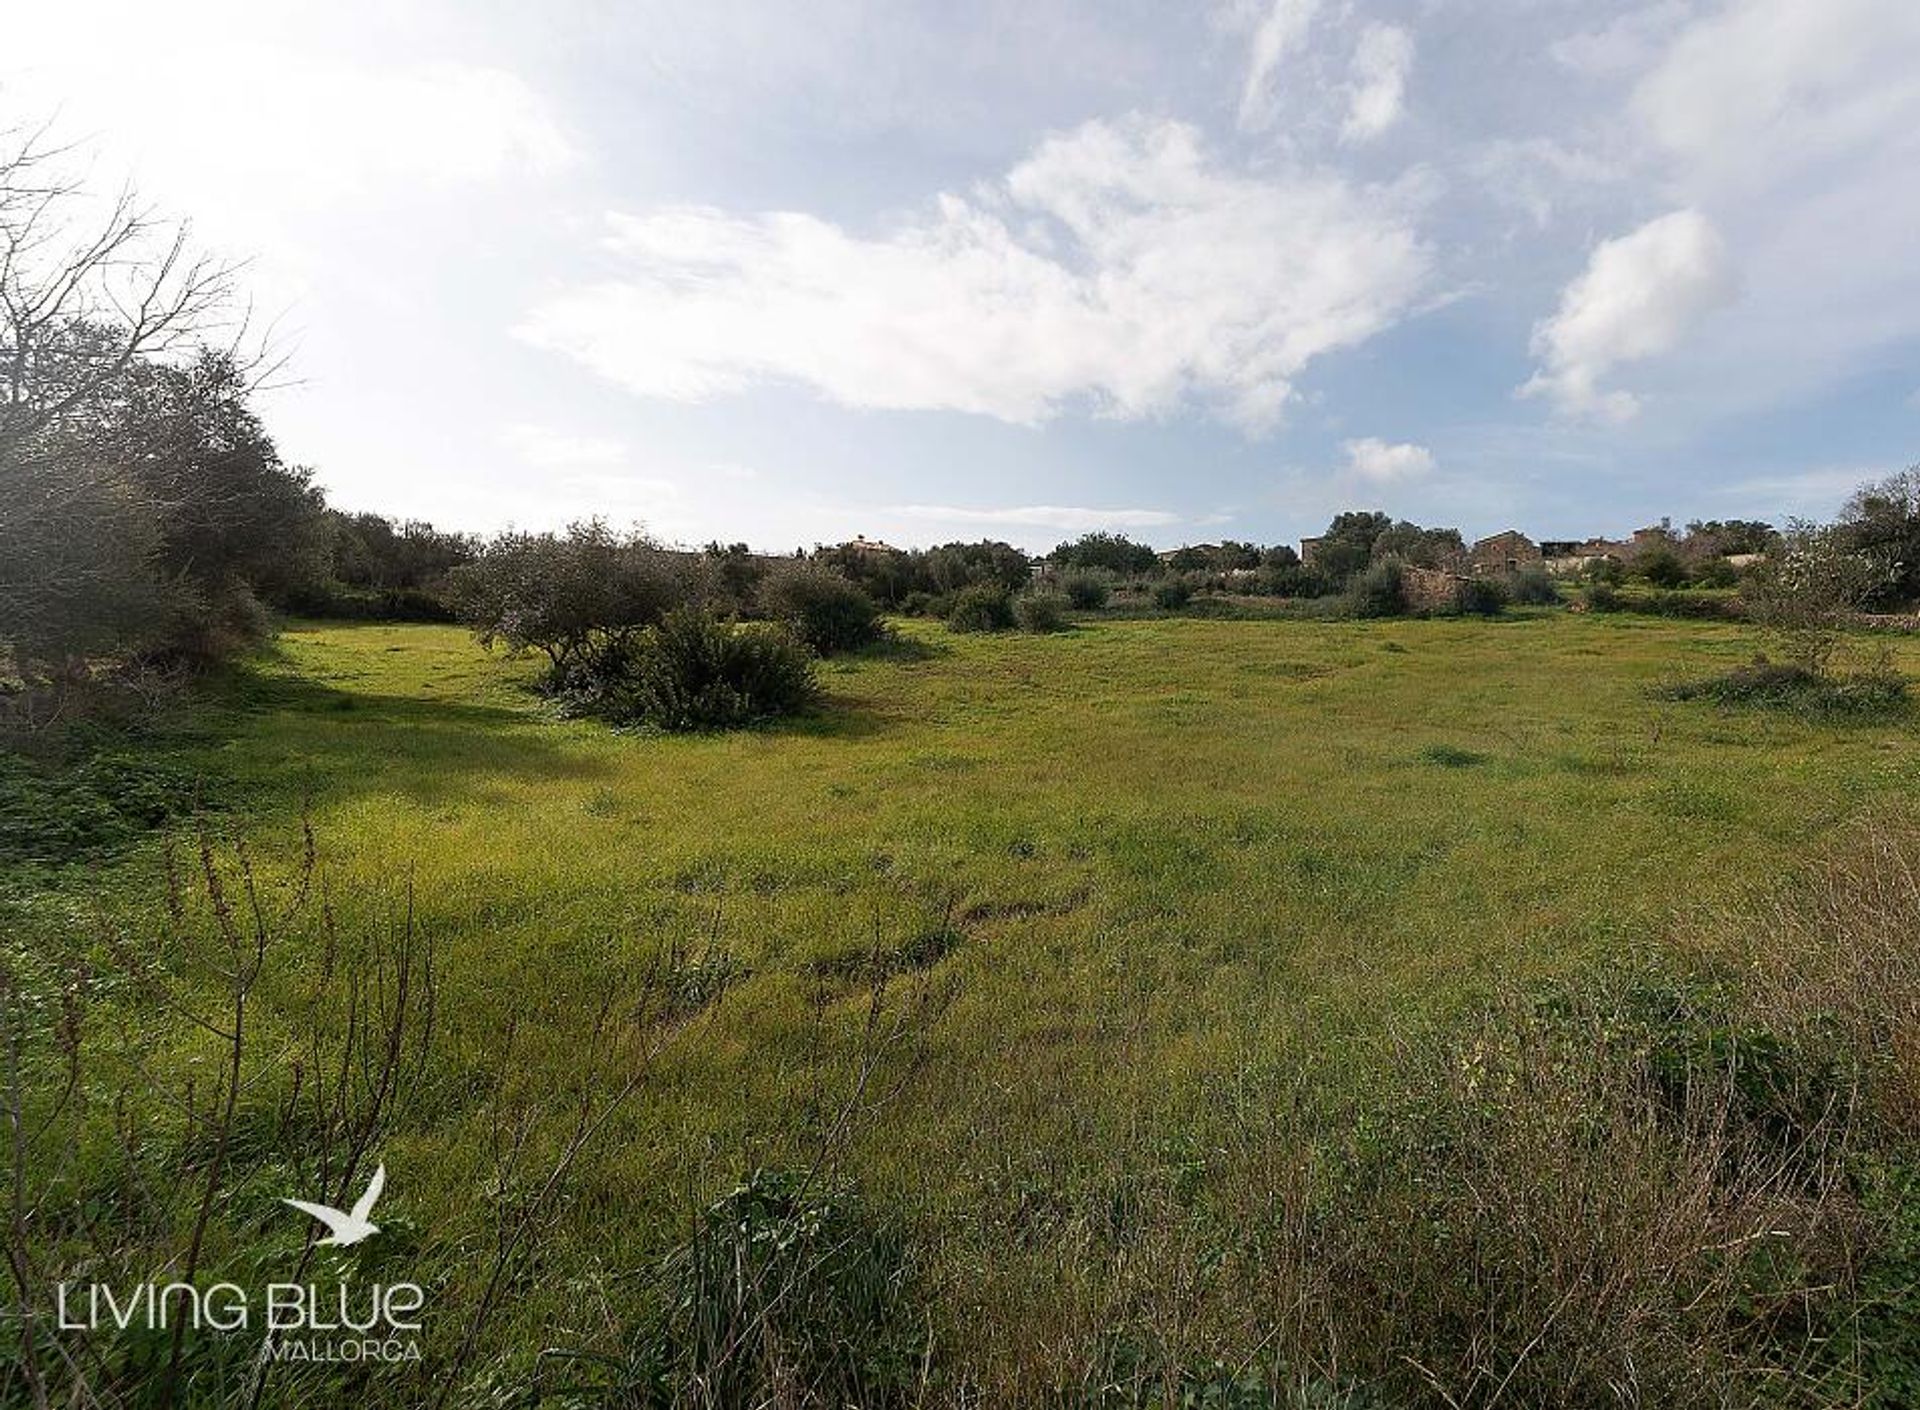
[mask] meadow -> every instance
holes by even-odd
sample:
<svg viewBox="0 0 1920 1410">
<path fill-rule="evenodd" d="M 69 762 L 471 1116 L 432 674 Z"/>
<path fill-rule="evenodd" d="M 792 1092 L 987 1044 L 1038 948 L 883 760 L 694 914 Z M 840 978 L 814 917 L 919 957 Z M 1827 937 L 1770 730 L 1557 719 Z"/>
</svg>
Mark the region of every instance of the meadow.
<svg viewBox="0 0 1920 1410">
<path fill-rule="evenodd" d="M 406 1236 L 392 1258 L 453 1288 L 488 1241 L 503 1168 L 491 1100 L 513 1085 L 535 1146 L 567 1143 L 538 1124 L 626 1072 L 601 1041 L 676 985 L 632 1099 L 610 1105 L 571 1167 L 538 1258 L 519 1268 L 455 1404 L 525 1375 L 537 1349 L 616 1346 L 696 1212 L 754 1170 L 831 1167 L 910 1241 L 925 1335 L 990 1404 L 1060 1372 L 1059 1351 L 1151 1310 L 1095 1291 L 1103 1260 L 1049 1238 L 1139 1189 L 1204 1186 L 1253 1115 L 1363 1082 L 1388 1042 L 1518 986 L 1550 984 L 1659 952 L 1688 918 L 1750 903 L 1862 816 L 1895 809 L 1920 791 L 1920 746 L 1908 717 L 1845 721 L 1661 699 L 1657 688 L 1738 666 L 1762 643 L 1741 625 L 1524 610 L 1496 620 L 1291 621 L 1089 620 L 1060 635 L 958 635 L 906 621 L 890 645 L 822 664 L 828 708 L 777 728 L 667 736 L 560 718 L 527 688 L 530 664 L 484 651 L 456 627 L 296 622 L 217 687 L 165 749 L 206 784 L 217 855 L 237 836 L 275 896 L 294 885 L 310 826 L 327 913 L 349 937 L 409 928 L 432 942 L 437 1031 L 426 1092 L 383 1132 L 388 1217 Z M 9 917 L 46 938 L 103 924 L 157 934 L 163 846 L 158 835 L 90 865 L 24 869 L 9 883 Z M 274 1222 L 287 1168 L 265 1161 L 222 1197 L 210 1265 L 297 1254 L 304 1231 Z M 166 1070 L 190 1072 L 214 1052 L 121 994 L 113 1041 L 176 1054 Z M 352 1380 L 356 1396 L 425 1399 L 404 1369 Z M 264 1032 L 296 1028 L 293 980 L 262 1003 Z M 429 1366 L 447 1356 L 456 1328 L 429 1325 Z M 285 1097 L 283 1075 L 246 1095 L 266 1112 Z M 299 932 L 284 957 L 297 977 L 316 965 Z M 1920 675 L 1920 643 L 1895 641 L 1896 664 Z M 1198 1274 L 1160 1246 L 1167 1286 Z"/>
</svg>

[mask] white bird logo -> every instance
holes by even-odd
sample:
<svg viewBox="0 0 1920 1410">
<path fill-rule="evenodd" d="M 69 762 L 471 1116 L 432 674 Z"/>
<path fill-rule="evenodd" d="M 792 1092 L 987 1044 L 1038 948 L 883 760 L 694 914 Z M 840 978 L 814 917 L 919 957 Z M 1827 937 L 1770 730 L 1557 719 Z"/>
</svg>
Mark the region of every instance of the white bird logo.
<svg viewBox="0 0 1920 1410">
<path fill-rule="evenodd" d="M 318 1241 L 320 1245 L 351 1246 L 378 1232 L 378 1227 L 367 1218 L 385 1186 L 384 1164 L 376 1168 L 365 1191 L 348 1214 L 329 1206 L 287 1198 L 282 1201 L 329 1226 L 329 1236 Z"/>
</svg>

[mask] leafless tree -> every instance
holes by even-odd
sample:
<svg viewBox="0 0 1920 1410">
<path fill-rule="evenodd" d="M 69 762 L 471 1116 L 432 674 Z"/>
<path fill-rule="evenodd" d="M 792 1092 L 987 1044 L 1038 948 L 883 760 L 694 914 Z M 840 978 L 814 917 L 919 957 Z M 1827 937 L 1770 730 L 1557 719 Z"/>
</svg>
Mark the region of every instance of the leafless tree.
<svg viewBox="0 0 1920 1410">
<path fill-rule="evenodd" d="M 165 354 L 239 332 L 245 321 L 234 314 L 237 266 L 196 251 L 187 222 L 164 219 L 127 187 L 105 200 L 89 193 L 75 174 L 75 149 L 56 144 L 45 129 L 0 131 L 0 469 L 5 469 L 31 440 L 108 397 L 121 374 L 138 358 Z M 20 512 L 20 506 L 0 506 L 0 513 Z"/>
</svg>

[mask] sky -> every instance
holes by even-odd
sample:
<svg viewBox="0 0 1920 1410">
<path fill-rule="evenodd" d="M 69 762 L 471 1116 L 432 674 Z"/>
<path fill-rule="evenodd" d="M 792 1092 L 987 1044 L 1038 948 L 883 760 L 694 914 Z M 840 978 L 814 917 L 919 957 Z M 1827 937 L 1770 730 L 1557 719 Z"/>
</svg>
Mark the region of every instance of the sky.
<svg viewBox="0 0 1920 1410">
<path fill-rule="evenodd" d="M 208 249 L 243 260 L 257 318 L 288 370 L 260 407 L 288 458 L 312 467 L 333 503 L 475 531 L 555 527 L 590 514 L 688 544 L 719 538 L 777 551 L 864 535 L 904 545 L 993 536 L 1036 549 L 1096 529 L 1154 542 L 1296 541 L 1343 508 L 1371 508 L 1480 535 L 1515 525 L 1540 538 L 1613 534 L 1664 518 L 1830 516 L 1854 485 L 1920 460 L 1920 10 L 1914 0 L 884 0 L 545 0 L 103 3 L 0 0 L 0 128 L 52 121 L 102 187 L 127 179 Z"/>
</svg>

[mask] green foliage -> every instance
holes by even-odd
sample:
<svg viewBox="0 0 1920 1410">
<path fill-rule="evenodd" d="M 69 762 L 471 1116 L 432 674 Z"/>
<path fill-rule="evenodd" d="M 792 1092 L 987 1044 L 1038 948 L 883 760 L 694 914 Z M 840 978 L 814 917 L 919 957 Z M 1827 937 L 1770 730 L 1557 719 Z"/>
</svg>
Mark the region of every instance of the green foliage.
<svg viewBox="0 0 1920 1410">
<path fill-rule="evenodd" d="M 1072 607 L 1077 610 L 1096 610 L 1106 605 L 1111 591 L 1109 577 L 1099 570 L 1077 570 L 1061 574 L 1060 586 Z"/>
<path fill-rule="evenodd" d="M 1519 605 L 1556 605 L 1559 601 L 1559 593 L 1552 576 L 1542 564 L 1532 563 L 1523 566 L 1507 578 L 1505 584 L 1511 600 Z"/>
<path fill-rule="evenodd" d="M 1454 609 L 1466 615 L 1495 616 L 1504 611 L 1509 601 L 1509 592 L 1503 583 L 1493 578 L 1474 576 L 1463 579 L 1455 589 Z"/>
<path fill-rule="evenodd" d="M 1343 606 L 1347 615 L 1365 618 L 1377 618 L 1403 615 L 1408 610 L 1401 563 L 1393 559 L 1384 559 L 1370 565 L 1353 577 L 1344 595 Z"/>
<path fill-rule="evenodd" d="M 259 640 L 266 619 L 249 606 L 256 597 L 276 602 L 324 576 L 325 546 L 321 499 L 306 470 L 286 465 L 250 406 L 245 376 L 229 355 L 204 351 L 180 364 L 135 359 L 112 376 L 96 401 L 0 445 L 0 647 L 28 681 L 77 682 L 99 658 L 198 666 Z"/>
<path fill-rule="evenodd" d="M 770 618 L 786 623 L 800 639 L 823 656 L 854 650 L 880 640 L 884 627 L 878 607 L 861 589 L 835 569 L 794 560 L 780 565 L 769 572 L 759 588 L 759 603 Z"/>
<path fill-rule="evenodd" d="M 1474 767 L 1486 762 L 1487 756 L 1481 753 L 1449 744 L 1438 744 L 1425 747 L 1419 752 L 1419 757 L 1423 762 L 1450 769 Z"/>
<path fill-rule="evenodd" d="M 1687 564 L 1671 543 L 1659 542 L 1638 554 L 1633 561 L 1633 571 L 1656 587 L 1677 588 L 1686 584 L 1689 578 Z"/>
<path fill-rule="evenodd" d="M 1177 611 L 1187 606 L 1193 595 L 1191 586 L 1185 579 L 1175 578 L 1156 583 L 1151 590 L 1151 599 L 1156 607 L 1165 611 Z"/>
<path fill-rule="evenodd" d="M 925 1329 L 913 1304 L 911 1267 L 901 1240 L 848 1186 L 828 1184 L 805 1171 L 760 1171 L 713 1202 L 700 1216 L 691 1239 L 667 1259 L 658 1275 L 665 1306 L 640 1328 L 629 1351 L 591 1391 L 629 1406 L 679 1406 L 689 1387 L 701 1387 L 702 1403 L 723 1406 L 781 1403 L 886 1407 L 910 1403 L 926 1352 Z M 596 1358 L 577 1358 L 585 1370 L 606 1362 Z"/>
<path fill-rule="evenodd" d="M 1123 535 L 1105 532 L 1090 532 L 1075 540 L 1057 545 L 1048 556 L 1050 562 L 1063 567 L 1104 570 L 1122 576 L 1143 575 L 1155 573 L 1160 565 L 1154 550 L 1148 545 L 1131 540 Z"/>
<path fill-rule="evenodd" d="M 697 608 L 683 607 L 670 612 L 655 628 L 595 657 L 591 670 L 576 677 L 567 694 L 579 708 L 617 723 L 646 725 L 672 731 L 738 728 L 804 712 L 817 703 L 818 689 L 808 649 L 784 628 L 758 623 L 728 624 Z"/>
<path fill-rule="evenodd" d="M 964 587 L 954 594 L 946 619 L 949 629 L 959 633 L 996 632 L 1012 629 L 1016 623 L 1011 595 L 1003 586 L 983 582 Z"/>
<path fill-rule="evenodd" d="M 1858 490 L 1843 509 L 1837 529 L 1845 547 L 1873 562 L 1880 570 L 1863 604 L 1879 611 L 1920 604 L 1920 465 Z"/>
<path fill-rule="evenodd" d="M 1037 633 L 1049 633 L 1065 630 L 1069 625 L 1069 601 L 1066 594 L 1041 590 L 1026 593 L 1014 600 L 1013 607 L 1018 624 L 1022 630 Z"/>
<path fill-rule="evenodd" d="M 1883 661 L 1863 671 L 1848 673 L 1817 672 L 1798 662 L 1775 663 L 1760 655 L 1751 663 L 1710 678 L 1668 687 L 1662 694 L 1673 700 L 1704 700 L 1723 705 L 1748 706 L 1802 713 L 1862 716 L 1884 715 L 1905 709 L 1909 691 L 1907 679 Z"/>
<path fill-rule="evenodd" d="M 475 560 L 453 571 L 450 584 L 457 613 L 485 646 L 500 642 L 513 651 L 536 650 L 547 656 L 555 687 L 567 688 L 572 673 L 591 666 L 592 655 L 619 651 L 637 632 L 660 621 L 692 594 L 683 570 L 651 541 L 639 535 L 617 536 L 599 519 L 574 523 L 562 534 L 504 533 L 486 545 Z"/>
<path fill-rule="evenodd" d="M 0 863 L 62 864 L 91 859 L 109 852 L 179 815 L 212 805 L 199 772 L 183 763 L 122 747 L 82 748 L 57 767 L 38 765 L 18 755 L 0 751 Z"/>
</svg>

